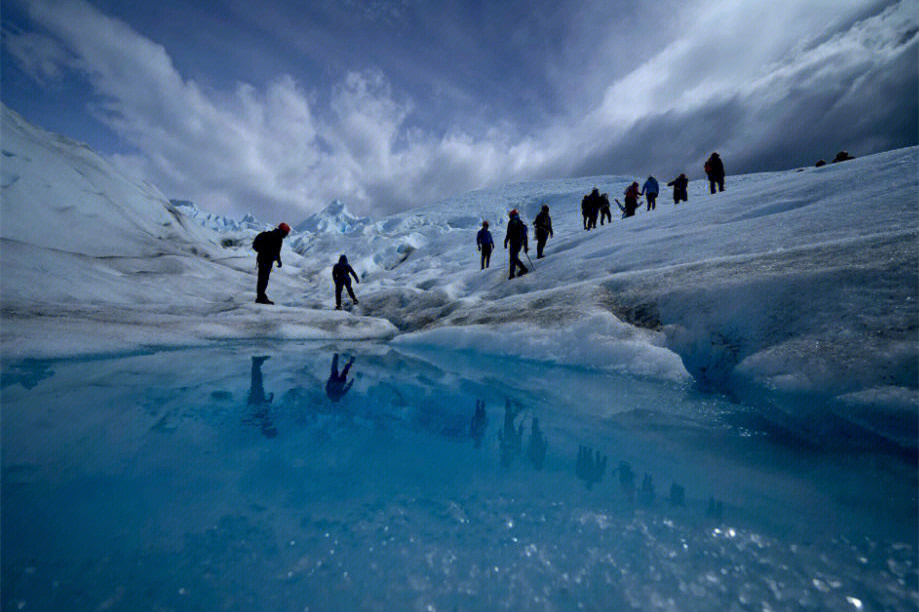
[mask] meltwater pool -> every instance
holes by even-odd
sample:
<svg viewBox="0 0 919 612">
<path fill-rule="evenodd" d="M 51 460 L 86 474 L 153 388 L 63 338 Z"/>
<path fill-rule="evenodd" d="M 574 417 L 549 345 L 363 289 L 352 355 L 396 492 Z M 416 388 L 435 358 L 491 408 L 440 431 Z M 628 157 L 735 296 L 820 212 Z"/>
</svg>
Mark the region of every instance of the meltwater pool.
<svg viewBox="0 0 919 612">
<path fill-rule="evenodd" d="M 593 370 L 441 350 L 410 352 L 383 344 L 282 344 L 213 347 L 79 360 L 3 362 L 2 371 L 2 610 L 11 610 L 708 610 L 915 610 L 917 606 L 917 470 L 915 455 L 840 429 L 840 435 L 774 415 L 687 387 Z"/>
</svg>

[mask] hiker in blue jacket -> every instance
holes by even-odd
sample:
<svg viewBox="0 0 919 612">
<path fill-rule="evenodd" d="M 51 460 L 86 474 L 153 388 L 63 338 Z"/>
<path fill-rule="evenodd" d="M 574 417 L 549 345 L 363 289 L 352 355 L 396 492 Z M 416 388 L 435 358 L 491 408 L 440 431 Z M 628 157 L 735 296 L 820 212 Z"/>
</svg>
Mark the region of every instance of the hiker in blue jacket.
<svg viewBox="0 0 919 612">
<path fill-rule="evenodd" d="M 646 196 L 647 200 L 647 210 L 650 211 L 655 209 L 656 203 L 656 199 L 659 193 L 659 184 L 653 176 L 649 176 L 647 180 L 644 184 L 640 193 Z"/>
<path fill-rule="evenodd" d="M 483 270 L 489 267 L 490 261 L 490 256 L 494 247 L 494 242 L 491 234 L 488 229 L 489 225 L 488 221 L 483 221 L 482 227 L 477 234 L 476 240 L 477 248 L 481 253 L 481 269 Z"/>
</svg>

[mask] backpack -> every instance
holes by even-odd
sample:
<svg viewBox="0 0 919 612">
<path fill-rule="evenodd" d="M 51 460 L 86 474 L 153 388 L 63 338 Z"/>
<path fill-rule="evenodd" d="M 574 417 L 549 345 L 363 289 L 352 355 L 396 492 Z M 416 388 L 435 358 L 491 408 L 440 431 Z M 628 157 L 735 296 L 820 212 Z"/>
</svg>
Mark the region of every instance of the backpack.
<svg viewBox="0 0 919 612">
<path fill-rule="evenodd" d="M 258 253 L 264 248 L 269 232 L 264 231 L 256 235 L 254 239 L 252 244 L 252 248 Z"/>
</svg>

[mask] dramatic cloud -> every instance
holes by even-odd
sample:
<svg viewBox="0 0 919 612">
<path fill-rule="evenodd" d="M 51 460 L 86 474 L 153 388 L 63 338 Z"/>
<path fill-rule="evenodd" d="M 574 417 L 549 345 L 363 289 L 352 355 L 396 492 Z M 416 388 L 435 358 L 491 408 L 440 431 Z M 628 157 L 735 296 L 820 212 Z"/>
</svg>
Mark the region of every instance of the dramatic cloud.
<svg viewBox="0 0 919 612">
<path fill-rule="evenodd" d="M 697 172 L 703 158 L 718 149 L 732 172 L 783 168 L 811 162 L 845 147 L 857 155 L 917 143 L 917 26 L 915 2 L 797 1 L 655 4 L 653 8 L 627 9 L 628 5 L 587 6 L 513 28 L 510 22 L 470 33 L 471 23 L 431 24 L 442 41 L 427 40 L 429 53 L 456 52 L 444 60 L 417 53 L 417 40 L 403 48 L 376 48 L 399 59 L 373 61 L 367 49 L 326 86 L 321 79 L 281 72 L 230 87 L 181 75 L 167 49 L 123 21 L 103 14 L 82 0 L 32 0 L 26 5 L 30 19 L 41 31 L 5 30 L 5 53 L 43 85 L 77 71 L 88 79 L 97 97 L 91 111 L 129 145 L 132 152 L 112 155 L 123 168 L 152 182 L 169 196 L 193 199 L 206 209 L 234 214 L 251 211 L 269 221 L 284 218 L 294 223 L 337 197 L 359 212 L 379 215 L 424 204 L 457 192 L 524 179 L 581 174 Z M 414 14 L 412 3 L 376 1 L 354 18 L 399 25 Z M 293 39 L 295 28 L 281 26 L 287 13 L 265 9 L 260 28 L 278 27 L 279 40 Z M 488 49 L 475 49 L 482 40 L 506 50 L 489 63 Z M 461 65 L 478 66 L 484 83 L 474 90 L 475 74 Z M 504 96 L 492 93 L 505 74 L 509 92 Z M 416 82 L 410 73 L 409 53 L 415 52 Z M 443 68 L 452 58 L 456 71 Z"/>
</svg>

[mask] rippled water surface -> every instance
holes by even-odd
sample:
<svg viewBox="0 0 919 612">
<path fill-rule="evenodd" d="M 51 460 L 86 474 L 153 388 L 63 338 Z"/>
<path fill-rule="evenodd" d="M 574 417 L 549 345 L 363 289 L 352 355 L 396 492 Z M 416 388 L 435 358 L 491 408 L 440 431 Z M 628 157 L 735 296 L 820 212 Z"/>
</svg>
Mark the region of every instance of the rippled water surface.
<svg viewBox="0 0 919 612">
<path fill-rule="evenodd" d="M 32 610 L 327 610 L 666 609 L 693 610 L 758 609 L 917 609 L 917 477 L 915 456 L 820 422 L 780 418 L 687 388 L 593 371 L 443 352 L 405 354 L 383 345 L 283 345 L 253 347 L 237 345 L 90 360 L 3 363 L 2 409 L 2 608 Z M 339 378 L 329 376 L 336 353 Z"/>
</svg>

